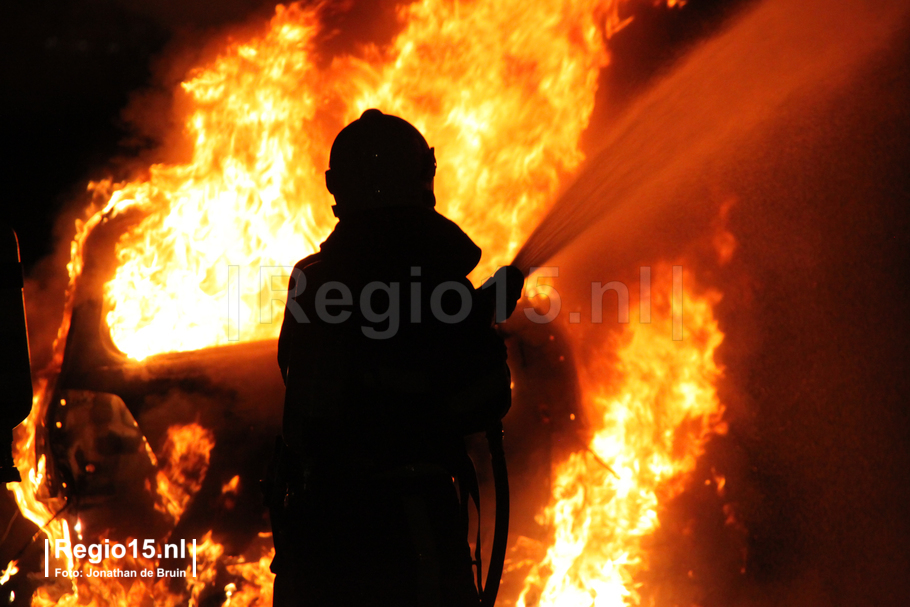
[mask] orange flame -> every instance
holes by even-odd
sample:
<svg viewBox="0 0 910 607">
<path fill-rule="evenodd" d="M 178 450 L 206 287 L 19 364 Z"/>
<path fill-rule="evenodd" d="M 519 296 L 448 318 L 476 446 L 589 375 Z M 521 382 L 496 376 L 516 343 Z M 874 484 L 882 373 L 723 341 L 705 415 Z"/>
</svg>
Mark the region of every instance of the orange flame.
<svg viewBox="0 0 910 607">
<path fill-rule="evenodd" d="M 616 344 L 604 344 L 617 356 L 615 384 L 609 383 L 610 370 L 601 367 L 608 356 L 590 358 L 583 371 L 586 412 L 595 431 L 588 450 L 576 452 L 555 468 L 552 501 L 545 511 L 545 522 L 554 529 L 554 541 L 540 565 L 532 568 L 517 605 L 564 606 L 617 606 L 639 603 L 634 584 L 635 574 L 647 568 L 647 554 L 640 541 L 658 527 L 659 503 L 679 493 L 685 473 L 693 470 L 705 439 L 712 433 L 724 433 L 723 410 L 713 385 L 722 372 L 714 361 L 714 352 L 724 339 L 711 310 L 721 296 L 712 291 L 699 298 L 683 294 L 685 338 L 679 341 L 671 340 L 672 322 L 669 303 L 658 288 L 652 300 L 656 315 L 653 323 L 629 325 Z M 670 275 L 670 268 L 656 269 L 656 274 Z"/>
<path fill-rule="evenodd" d="M 358 57 L 338 56 L 326 67 L 315 46 L 322 7 L 279 6 L 265 33 L 243 43 L 229 43 L 215 61 L 190 73 L 180 90 L 189 109 L 182 123 L 193 148 L 188 162 L 153 165 L 144 178 L 122 183 L 99 181 L 88 186 L 105 204 L 78 227 L 69 268 L 71 289 L 83 269 L 82 244 L 96 225 L 127 213 L 139 216 L 117 245 L 117 270 L 104 287 L 105 319 L 115 346 L 131 358 L 276 337 L 281 318 L 272 318 L 271 301 L 282 296 L 271 275 L 315 250 L 334 225 L 322 176 L 333 135 L 369 106 L 402 116 L 417 126 L 437 150 L 439 210 L 460 224 L 486 252 L 475 278 L 481 278 L 513 257 L 563 181 L 584 159 L 577 142 L 591 115 L 599 70 L 609 61 L 603 40 L 625 24 L 617 14 L 618 0 L 557 1 L 479 0 L 470 3 L 422 0 L 398 9 L 403 28 L 388 47 L 367 46 Z M 668 330 L 655 337 L 656 325 L 637 325 L 616 348 L 625 383 L 609 387 L 596 358 L 585 368 L 587 405 L 596 430 L 590 449 L 609 469 L 580 452 L 558 466 L 557 494 L 545 515 L 557 534 L 542 565 L 528 578 L 521 604 L 621 604 L 634 601 L 634 575 L 648 564 L 639 540 L 656 528 L 659 500 L 693 464 L 705 435 L 719 427 L 720 408 L 712 383 L 719 373 L 711 356 L 722 338 L 710 311 L 718 296 L 685 300 L 688 339 L 672 343 Z M 39 589 L 32 604 L 197 604 L 203 590 L 215 583 L 219 563 L 234 579 L 225 587 L 226 605 L 270 603 L 269 550 L 248 561 L 227 556 L 209 533 L 198 546 L 200 578 L 188 579 L 185 594 L 176 595 L 162 580 L 130 584 L 108 580 Z M 200 426 L 171 427 L 158 474 L 159 508 L 177 521 L 201 483 L 213 440 Z M 17 464 L 29 478 L 14 489 L 21 509 L 53 538 L 70 534 L 65 518 L 48 524 L 63 504 L 53 504 L 42 487 L 43 464 L 29 461 L 49 387 L 43 379 L 30 418 L 20 429 Z M 239 296 L 233 316 L 228 302 L 229 284 Z M 87 562 L 67 565 L 87 572 Z"/>
<path fill-rule="evenodd" d="M 459 223 L 487 252 L 477 276 L 484 276 L 511 258 L 565 176 L 583 160 L 577 142 L 592 112 L 598 71 L 608 62 L 602 35 L 620 26 L 613 1 L 545 2 L 534 5 L 516 1 L 459 3 L 425 0 L 399 10 L 406 27 L 388 48 L 367 47 L 363 57 L 337 56 L 328 68 L 318 68 L 313 41 L 319 29 L 319 7 L 279 6 L 266 34 L 249 42 L 230 45 L 212 64 L 194 71 L 182 87 L 192 108 L 184 121 L 194 145 L 190 163 L 153 165 L 146 179 L 116 185 L 109 182 L 91 184 L 96 192 L 113 191 L 103 213 L 112 217 L 133 209 L 146 215 L 119 241 L 117 274 L 105 285 L 106 319 L 116 346 L 136 360 L 161 352 L 192 350 L 229 342 L 276 338 L 279 323 L 272 319 L 273 284 L 259 268 L 286 267 L 313 251 L 335 224 L 322 176 L 331 139 L 340 127 L 371 106 L 403 116 L 420 128 L 438 152 L 437 191 L 440 211 Z M 230 266 L 238 266 L 240 336 L 230 337 L 227 294 Z"/>
<path fill-rule="evenodd" d="M 15 559 L 8 564 L 6 568 L 0 576 L 0 586 L 5 585 L 13 575 L 19 572 L 18 563 Z"/>
<path fill-rule="evenodd" d="M 159 502 L 155 506 L 159 511 L 169 514 L 175 521 L 179 520 L 192 496 L 201 488 L 210 460 L 210 453 L 215 444 L 212 433 L 194 422 L 193 424 L 172 426 L 168 428 L 162 459 L 165 463 L 159 468 L 157 479 Z"/>
</svg>

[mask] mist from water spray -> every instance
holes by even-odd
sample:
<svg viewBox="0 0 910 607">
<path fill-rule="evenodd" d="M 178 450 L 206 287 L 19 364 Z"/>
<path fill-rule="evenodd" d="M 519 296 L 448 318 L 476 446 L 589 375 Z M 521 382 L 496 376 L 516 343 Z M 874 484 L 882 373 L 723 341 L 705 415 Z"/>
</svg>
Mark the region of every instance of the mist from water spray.
<svg viewBox="0 0 910 607">
<path fill-rule="evenodd" d="M 691 52 L 671 74 L 632 104 L 628 111 L 604 133 L 600 150 L 589 159 L 573 183 L 565 189 L 512 261 L 526 276 L 532 266 L 540 266 L 593 226 L 609 220 L 618 224 L 660 212 L 675 201 L 666 192 L 741 145 L 791 103 L 819 99 L 842 84 L 875 52 L 885 48 L 894 33 L 905 23 L 906 3 L 892 0 L 872 4 L 858 0 L 833 2 L 818 0 L 768 0 L 748 11 L 722 33 Z"/>
</svg>

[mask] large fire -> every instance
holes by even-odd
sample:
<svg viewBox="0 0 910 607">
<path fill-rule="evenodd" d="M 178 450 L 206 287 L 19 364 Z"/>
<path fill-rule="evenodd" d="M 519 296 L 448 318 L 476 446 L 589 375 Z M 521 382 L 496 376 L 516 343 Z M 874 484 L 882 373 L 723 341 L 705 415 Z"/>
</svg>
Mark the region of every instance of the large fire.
<svg viewBox="0 0 910 607">
<path fill-rule="evenodd" d="M 335 224 L 322 176 L 333 136 L 341 127 L 371 106 L 408 118 L 438 150 L 437 196 L 440 211 L 461 225 L 486 253 L 477 275 L 483 276 L 510 260 L 565 176 L 583 159 L 576 143 L 593 110 L 597 74 L 607 61 L 602 26 L 617 27 L 614 1 L 525 3 L 514 1 L 459 3 L 426 0 L 400 9 L 405 27 L 388 49 L 366 48 L 362 57 L 336 56 L 328 67 L 320 70 L 314 40 L 319 28 L 319 9 L 280 5 L 267 33 L 258 39 L 230 45 L 212 64 L 194 71 L 182 87 L 192 106 L 184 126 L 194 145 L 190 163 L 151 166 L 147 178 L 124 184 L 93 184 L 112 192 L 103 214 L 116 215 L 135 209 L 148 214 L 123 237 L 118 247 L 119 268 L 104 290 L 113 343 L 136 360 L 161 352 L 192 350 L 229 342 L 276 338 L 279 323 L 270 321 L 273 284 L 262 278 L 314 251 Z M 211 311 L 225 309 L 230 266 L 239 266 L 239 336 L 231 337 L 228 317 Z"/>
<path fill-rule="evenodd" d="M 89 187 L 106 201 L 80 226 L 69 270 L 73 284 L 82 270 L 82 242 L 103 221 L 129 213 L 136 218 L 117 244 L 117 272 L 104 287 L 105 317 L 113 343 L 135 361 L 161 353 L 195 350 L 232 342 L 275 339 L 280 322 L 269 307 L 280 296 L 272 278 L 315 249 L 334 224 L 322 174 L 333 135 L 369 106 L 405 117 L 418 127 L 437 150 L 439 210 L 460 224 L 485 251 L 476 279 L 509 262 L 565 180 L 584 158 L 578 142 L 593 109 L 598 73 L 608 62 L 604 39 L 623 25 L 614 0 L 541 1 L 479 0 L 472 2 L 423 0 L 399 9 L 402 29 L 387 48 L 367 46 L 356 56 L 321 57 L 316 44 L 322 7 L 280 6 L 263 35 L 243 42 L 228 42 L 218 58 L 191 72 L 179 91 L 189 108 L 183 124 L 193 152 L 187 162 L 155 165 L 134 182 L 95 182 Z M 617 605 L 637 603 L 634 575 L 648 560 L 640 540 L 657 527 L 658 502 L 691 467 L 708 432 L 719 429 L 722 410 L 712 384 L 719 373 L 712 356 L 722 337 L 711 313 L 717 294 L 685 300 L 687 339 L 673 342 L 660 325 L 631 324 L 618 344 L 608 340 L 601 349 L 618 357 L 621 382 L 609 385 L 605 359 L 593 358 L 583 365 L 585 404 L 595 432 L 589 447 L 556 466 L 553 500 L 544 516 L 556 535 L 541 566 L 531 571 L 519 600 L 522 605 Z M 158 508 L 177 521 L 204 476 L 213 437 L 199 426 L 172 427 L 165 452 L 159 455 Z M 195 604 L 214 574 L 204 573 L 180 590 L 159 580 L 125 585 L 118 581 L 74 582 L 37 592 L 32 604 L 139 604 L 150 599 L 159 604 Z M 44 462 L 32 462 L 41 406 L 49 388 L 42 383 L 31 418 L 20 427 L 17 465 L 28 473 L 16 496 L 23 513 L 54 539 L 74 534 L 60 504 L 50 502 L 43 488 Z M 270 604 L 269 550 L 256 560 L 228 559 L 221 546 L 207 536 L 197 550 L 204 571 L 218 561 L 238 580 L 225 587 L 226 605 Z M 228 283 L 240 288 L 239 306 L 229 313 Z M 78 561 L 65 564 L 71 571 L 106 567 Z"/>
<path fill-rule="evenodd" d="M 713 385 L 721 373 L 712 356 L 723 339 L 711 309 L 721 296 L 713 291 L 698 299 L 683 295 L 686 338 L 677 342 L 668 338 L 672 330 L 671 305 L 663 290 L 656 290 L 652 302 L 658 314 L 650 324 L 633 325 L 616 339 L 621 343 L 605 343 L 603 358 L 594 357 L 582 367 L 586 412 L 595 430 L 588 449 L 575 452 L 554 469 L 553 499 L 545 512 L 545 520 L 554 530 L 554 540 L 542 562 L 530 570 L 518 606 L 617 606 L 640 603 L 634 576 L 647 567 L 647 554 L 640 542 L 657 528 L 659 499 L 671 497 L 683 488 L 684 474 L 693 470 L 704 441 L 712 433 L 724 433 L 723 410 Z M 616 357 L 615 369 L 602 368 L 611 351 Z"/>
</svg>

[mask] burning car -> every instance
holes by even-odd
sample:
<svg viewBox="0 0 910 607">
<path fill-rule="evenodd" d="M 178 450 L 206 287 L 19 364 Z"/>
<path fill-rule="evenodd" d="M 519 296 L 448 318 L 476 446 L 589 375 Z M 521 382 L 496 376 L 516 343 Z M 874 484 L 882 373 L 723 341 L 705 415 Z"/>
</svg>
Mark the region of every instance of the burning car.
<svg viewBox="0 0 910 607">
<path fill-rule="evenodd" d="M 581 140 L 592 118 L 598 74 L 608 61 L 605 38 L 624 24 L 613 2 L 576 2 L 562 7 L 422 2 L 401 9 L 401 28 L 388 45 L 354 54 L 321 54 L 324 8 L 294 4 L 280 8 L 259 35 L 224 42 L 218 55 L 188 73 L 175 94 L 183 139 L 170 158 L 117 182 L 105 179 L 89 184 L 92 202 L 72 242 L 66 309 L 51 368 L 37 377 L 35 407 L 17 435 L 22 484 L 13 486 L 21 513 L 38 525 L 49 541 L 197 543 L 191 556 L 161 552 L 97 561 L 56 556 L 56 568 L 75 574 L 49 580 L 37 574 L 41 542 L 31 543 L 30 577 L 13 576 L 18 556 L 3 577 L 39 605 L 96 600 L 113 604 L 268 604 L 271 586 L 268 525 L 257 484 L 279 431 L 283 388 L 274 353 L 286 279 L 292 263 L 316 249 L 333 224 L 321 176 L 331 135 L 369 106 L 408 116 L 437 149 L 439 209 L 463 226 L 485 252 L 476 282 L 518 256 L 533 273 L 523 306 L 507 324 L 515 403 L 505 425 L 516 503 L 502 601 L 520 605 L 699 602 L 703 569 L 738 579 L 746 570 L 745 529 L 729 499 L 726 475 L 704 459 L 707 448 L 729 431 L 719 387 L 725 370 L 715 358 L 725 338 L 719 318 L 723 269 L 734 263 L 738 240 L 726 224 L 739 192 L 711 189 L 747 172 L 724 164 L 729 150 L 759 148 L 755 133 L 807 91 L 823 90 L 875 51 L 893 28 L 888 10 L 856 20 L 853 10 L 807 2 L 794 19 L 790 4 L 768 0 L 691 55 L 603 132 L 586 165 Z M 194 561 L 196 577 L 153 576 L 129 583 L 94 574 L 126 570 L 187 571 Z M 674 518 L 673 509 L 695 503 L 704 515 Z M 699 532 L 735 539 L 698 544 Z M 840 44 L 829 32 L 850 32 L 852 44 Z M 818 26 L 813 9 L 831 18 Z"/>
<path fill-rule="evenodd" d="M 122 597 L 130 592 L 159 601 L 264 601 L 270 591 L 270 540 L 257 483 L 279 430 L 283 389 L 274 354 L 286 276 L 292 263 L 314 249 L 331 228 L 330 203 L 321 178 L 329 138 L 362 104 L 391 108 L 413 120 L 438 149 L 437 192 L 441 211 L 462 225 L 485 252 L 477 278 L 510 261 L 558 191 L 562 180 L 583 160 L 577 144 L 592 109 L 596 74 L 606 61 L 599 17 L 618 24 L 618 15 L 580 4 L 543 30 L 533 12 L 523 16 L 530 38 L 508 42 L 499 71 L 485 68 L 497 27 L 489 40 L 470 28 L 459 32 L 443 26 L 438 11 L 465 23 L 496 22 L 504 16 L 481 2 L 471 10 L 413 5 L 407 11 L 408 23 L 391 46 L 392 62 L 339 55 L 325 68 L 316 55 L 321 9 L 296 5 L 280 7 L 263 35 L 244 42 L 230 42 L 214 62 L 192 71 L 176 93 L 189 108 L 183 119 L 192 151 L 190 160 L 152 166 L 131 181 L 96 181 L 88 186 L 95 202 L 73 240 L 66 311 L 52 370 L 37 386 L 38 405 L 22 431 L 20 458 L 32 475 L 16 492 L 20 505 L 53 541 L 84 536 L 99 542 L 146 538 L 165 543 L 195 538 L 197 578 L 155 578 L 128 587 L 87 572 L 116 569 L 125 563 L 62 558 L 61 569 L 85 574 L 38 587 L 36 595 L 50 603 L 65 595 Z M 516 506 L 504 596 L 524 602 L 562 592 L 555 584 L 585 585 L 584 577 L 547 575 L 564 567 L 564 542 L 594 543 L 584 558 L 622 563 L 607 577 L 612 585 L 641 563 L 639 538 L 656 527 L 657 487 L 691 469 L 704 439 L 722 427 L 713 353 L 722 338 L 711 313 L 712 294 L 686 301 L 688 330 L 699 337 L 682 348 L 660 344 L 664 323 L 638 324 L 616 350 L 621 323 L 588 329 L 576 311 L 556 319 L 560 304 L 550 282 L 533 277 L 523 309 L 508 324 L 515 404 L 506 424 Z M 459 48 L 438 79 L 424 79 L 426 55 L 410 53 L 415 48 Z M 128 568 L 157 567 L 172 556 L 164 551 L 130 561 Z M 655 316 L 669 321 L 671 301 L 654 291 Z M 534 86 L 512 87 L 500 82 L 503 73 L 524 74 Z M 607 350 L 626 371 L 625 378 L 597 363 Z M 575 365 L 570 342 L 589 343 L 584 365 Z M 568 79 L 557 87 L 544 85 L 543 72 Z M 588 532 L 573 529 L 572 518 L 595 522 Z M 616 289 L 620 309 L 629 295 Z M 495 108 L 495 118 L 477 108 Z M 172 567 L 187 568 L 185 556 Z"/>
</svg>

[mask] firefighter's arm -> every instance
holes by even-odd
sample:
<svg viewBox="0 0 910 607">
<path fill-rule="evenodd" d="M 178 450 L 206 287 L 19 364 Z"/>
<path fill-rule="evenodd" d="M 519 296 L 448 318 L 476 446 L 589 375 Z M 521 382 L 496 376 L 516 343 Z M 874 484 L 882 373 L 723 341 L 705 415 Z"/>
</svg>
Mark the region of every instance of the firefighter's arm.
<svg viewBox="0 0 910 607">
<path fill-rule="evenodd" d="M 288 448 L 301 452 L 306 441 L 305 435 L 321 424 L 338 425 L 348 403 L 347 392 L 350 387 L 344 372 L 350 362 L 341 326 L 327 322 L 320 313 L 317 294 L 330 277 L 326 265 L 315 255 L 298 263 L 289 285 L 288 301 L 280 339 L 278 356 L 286 387 L 283 417 L 283 435 Z"/>
<path fill-rule="evenodd" d="M 508 365 L 503 361 L 500 365 L 486 369 L 481 373 L 465 382 L 461 389 L 448 397 L 445 404 L 452 421 L 461 433 L 466 435 L 486 430 L 505 416 L 511 405 L 511 377 Z"/>
<path fill-rule="evenodd" d="M 514 266 L 502 266 L 476 291 L 477 297 L 475 301 L 485 318 L 492 318 L 492 322 L 497 323 L 503 322 L 512 314 L 522 293 L 524 282 L 524 277 L 520 269 Z"/>
<path fill-rule="evenodd" d="M 321 254 L 317 253 L 304 258 L 296 264 L 289 279 L 288 292 L 283 320 L 278 342 L 277 355 L 278 363 L 286 385 L 292 350 L 300 340 L 301 325 L 310 319 L 304 310 L 305 304 L 304 294 L 307 286 L 306 269 L 319 262 Z"/>
</svg>

